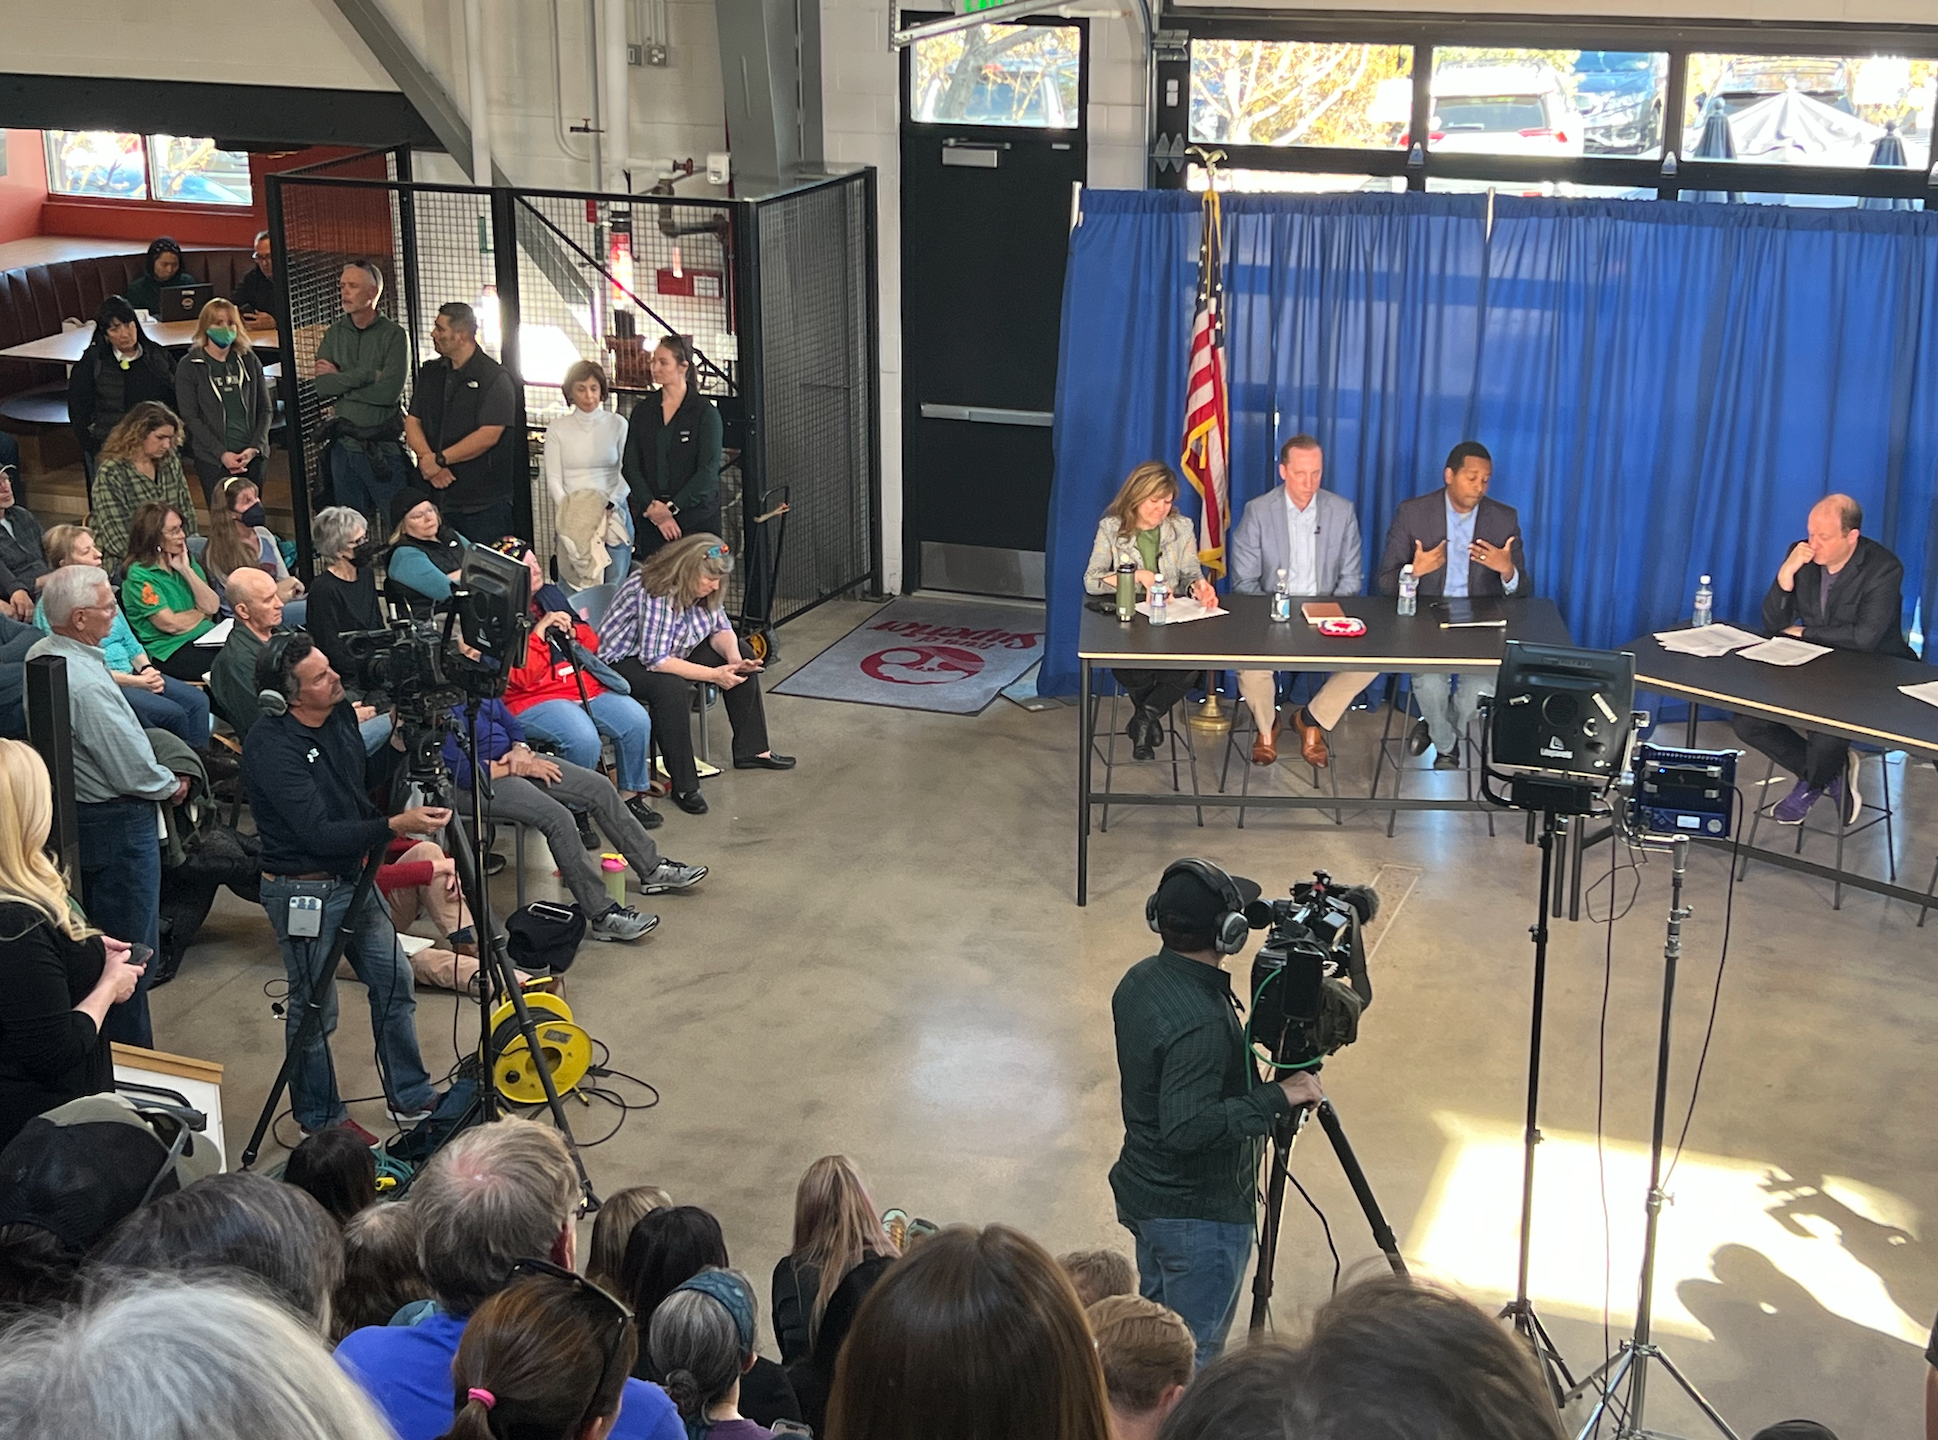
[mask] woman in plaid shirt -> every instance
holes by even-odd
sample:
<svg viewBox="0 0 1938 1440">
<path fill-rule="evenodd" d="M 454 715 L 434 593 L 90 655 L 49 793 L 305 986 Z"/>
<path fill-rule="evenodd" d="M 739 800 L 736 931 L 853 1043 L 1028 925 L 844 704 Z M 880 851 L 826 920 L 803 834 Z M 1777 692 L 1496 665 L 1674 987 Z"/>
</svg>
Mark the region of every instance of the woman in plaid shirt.
<svg viewBox="0 0 1938 1440">
<path fill-rule="evenodd" d="M 693 688 L 696 683 L 718 686 L 733 733 L 733 764 L 736 769 L 791 770 L 796 761 L 770 749 L 758 679 L 761 663 L 742 654 L 737 636 L 716 597 L 734 562 L 722 539 L 702 532 L 672 541 L 637 568 L 619 589 L 599 631 L 600 656 L 629 682 L 634 698 L 646 706 L 671 782 L 673 799 L 687 814 L 705 814 L 708 806 L 700 791 L 691 735 Z"/>
</svg>

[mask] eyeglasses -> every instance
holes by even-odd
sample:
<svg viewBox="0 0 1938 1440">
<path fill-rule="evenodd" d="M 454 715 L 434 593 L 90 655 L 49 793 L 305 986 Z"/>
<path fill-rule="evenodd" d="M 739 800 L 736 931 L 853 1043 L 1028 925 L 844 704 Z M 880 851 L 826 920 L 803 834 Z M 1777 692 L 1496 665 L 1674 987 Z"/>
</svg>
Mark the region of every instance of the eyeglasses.
<svg viewBox="0 0 1938 1440">
<path fill-rule="evenodd" d="M 593 1411 L 610 1377 L 626 1333 L 634 1321 L 634 1311 L 608 1291 L 575 1272 L 542 1259 L 526 1258 L 513 1262 L 509 1280 L 515 1281 L 522 1276 L 543 1276 L 566 1281 L 581 1291 L 597 1298 L 614 1312 L 616 1320 L 599 1375 L 578 1425 L 572 1433 L 582 1433 L 593 1418 Z"/>
</svg>

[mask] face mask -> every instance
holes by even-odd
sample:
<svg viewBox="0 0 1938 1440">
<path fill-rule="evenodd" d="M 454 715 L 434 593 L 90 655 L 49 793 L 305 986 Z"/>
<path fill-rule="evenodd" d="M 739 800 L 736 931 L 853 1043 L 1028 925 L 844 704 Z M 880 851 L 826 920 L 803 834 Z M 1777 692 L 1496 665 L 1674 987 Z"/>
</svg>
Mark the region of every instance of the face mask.
<svg viewBox="0 0 1938 1440">
<path fill-rule="evenodd" d="M 367 537 L 353 547 L 348 556 L 349 561 L 356 569 L 368 566 L 374 559 L 379 546 L 375 539 Z"/>
<path fill-rule="evenodd" d="M 208 338 L 220 347 L 226 347 L 234 342 L 237 336 L 237 330 L 227 327 L 211 327 L 207 332 Z"/>
<path fill-rule="evenodd" d="M 263 505 L 258 501 L 237 515 L 241 523 L 252 528 L 266 525 L 266 513 Z"/>
</svg>

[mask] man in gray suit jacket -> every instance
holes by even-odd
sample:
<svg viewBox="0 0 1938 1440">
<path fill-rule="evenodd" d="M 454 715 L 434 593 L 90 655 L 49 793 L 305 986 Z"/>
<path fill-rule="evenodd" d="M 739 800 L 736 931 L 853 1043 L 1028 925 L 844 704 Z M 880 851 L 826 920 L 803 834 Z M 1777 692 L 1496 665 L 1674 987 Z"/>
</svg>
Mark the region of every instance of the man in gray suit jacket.
<svg viewBox="0 0 1938 1440">
<path fill-rule="evenodd" d="M 1235 593 L 1271 593 L 1284 575 L 1289 594 L 1300 597 L 1360 594 L 1364 577 L 1360 532 L 1353 506 L 1340 496 L 1322 489 L 1323 455 L 1317 439 L 1301 433 L 1281 446 L 1279 469 L 1282 486 L 1249 503 L 1228 542 L 1228 573 Z M 1308 704 L 1295 711 L 1291 720 L 1300 733 L 1302 758 L 1316 767 L 1330 763 L 1326 735 L 1371 678 L 1369 674 L 1335 673 Z M 1253 764 L 1268 765 L 1276 761 L 1277 720 L 1274 671 L 1247 670 L 1238 672 L 1239 692 L 1253 713 L 1258 728 L 1252 755 Z"/>
<path fill-rule="evenodd" d="M 1422 597 L 1513 597 L 1533 593 L 1516 510 L 1486 497 L 1492 470 L 1491 454 L 1478 441 L 1462 441 L 1448 454 L 1442 490 L 1411 498 L 1398 506 L 1387 535 L 1378 573 L 1379 593 L 1397 596 L 1401 567 L 1411 565 Z M 1436 750 L 1435 768 L 1459 768 L 1459 740 L 1478 710 L 1478 698 L 1494 694 L 1494 676 L 1457 678 L 1446 673 L 1414 674 L 1411 685 L 1423 717 L 1409 734 L 1410 753 L 1422 755 L 1430 743 Z"/>
</svg>

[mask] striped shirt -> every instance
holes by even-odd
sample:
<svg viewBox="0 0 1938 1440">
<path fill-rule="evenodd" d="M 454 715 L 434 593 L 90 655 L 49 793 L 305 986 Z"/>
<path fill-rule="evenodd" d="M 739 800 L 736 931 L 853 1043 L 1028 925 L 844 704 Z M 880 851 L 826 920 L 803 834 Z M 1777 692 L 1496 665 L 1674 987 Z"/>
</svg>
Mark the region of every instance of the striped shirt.
<svg viewBox="0 0 1938 1440">
<path fill-rule="evenodd" d="M 722 609 L 698 604 L 682 607 L 672 597 L 648 594 L 637 571 L 621 585 L 599 629 L 599 654 L 608 664 L 632 658 L 650 669 L 669 658 L 681 658 L 715 634 L 733 627 Z"/>
<path fill-rule="evenodd" d="M 1254 1221 L 1257 1143 L 1291 1107 L 1277 1084 L 1256 1084 L 1245 1056 L 1243 1033 L 1226 971 L 1165 949 L 1129 969 L 1112 997 L 1125 1135 L 1123 1149 L 1109 1175 L 1120 1219 L 1183 1218 L 1242 1224 Z"/>
</svg>

